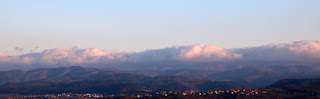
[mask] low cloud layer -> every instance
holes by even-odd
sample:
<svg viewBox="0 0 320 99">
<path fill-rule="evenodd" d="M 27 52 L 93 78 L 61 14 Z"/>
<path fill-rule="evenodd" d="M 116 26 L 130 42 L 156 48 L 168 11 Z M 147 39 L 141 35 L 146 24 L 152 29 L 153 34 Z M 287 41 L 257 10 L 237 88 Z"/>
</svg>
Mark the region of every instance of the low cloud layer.
<svg viewBox="0 0 320 99">
<path fill-rule="evenodd" d="M 6 54 L 0 53 L 0 56 L 8 56 Z"/>
<path fill-rule="evenodd" d="M 246 48 L 228 49 L 219 47 L 200 44 L 196 45 L 182 46 L 171 47 L 162 49 L 148 50 L 140 52 L 135 52 L 115 51 L 101 50 L 96 48 L 84 49 L 80 49 L 76 47 L 71 48 L 59 49 L 51 49 L 38 53 L 31 53 L 18 56 L 10 56 L 0 53 L 0 62 L 1 66 L 6 66 L 4 65 L 10 64 L 10 66 L 20 65 L 33 66 L 31 65 L 44 66 L 52 66 L 50 67 L 63 66 L 77 65 L 88 64 L 102 64 L 107 65 L 128 63 L 135 64 L 133 63 L 156 62 L 170 61 L 183 62 L 215 62 L 242 61 L 311 61 L 315 62 L 320 60 L 320 41 L 300 41 L 296 42 L 279 44 L 273 44 L 255 47 Z"/>
<path fill-rule="evenodd" d="M 242 54 L 232 52 L 227 49 L 219 47 L 213 46 L 209 46 L 201 44 L 197 45 L 191 46 L 189 48 L 180 50 L 180 53 L 177 58 L 184 61 L 204 61 L 202 62 L 211 61 L 223 61 L 236 60 L 241 59 L 242 55 Z"/>
<path fill-rule="evenodd" d="M 308 40 L 310 41 L 300 41 L 288 43 L 277 44 L 273 44 L 256 47 L 246 48 L 234 49 L 233 52 L 236 53 L 240 53 L 243 55 L 242 59 L 245 60 L 253 60 L 272 61 L 319 61 L 320 59 L 320 41 L 315 41 Z"/>
<path fill-rule="evenodd" d="M 131 52 L 111 51 L 106 51 L 100 50 L 96 48 L 84 49 L 80 49 L 76 47 L 72 47 L 74 48 L 58 49 L 54 49 L 46 50 L 40 53 L 34 53 L 26 54 L 19 56 L 4 56 L 0 57 L 0 62 L 4 63 L 8 63 L 13 62 L 17 64 L 26 64 L 30 65 L 34 64 L 41 65 L 78 65 L 90 63 L 95 63 L 111 61 L 119 61 L 123 59 L 122 56 L 124 54 L 128 54 Z"/>
</svg>

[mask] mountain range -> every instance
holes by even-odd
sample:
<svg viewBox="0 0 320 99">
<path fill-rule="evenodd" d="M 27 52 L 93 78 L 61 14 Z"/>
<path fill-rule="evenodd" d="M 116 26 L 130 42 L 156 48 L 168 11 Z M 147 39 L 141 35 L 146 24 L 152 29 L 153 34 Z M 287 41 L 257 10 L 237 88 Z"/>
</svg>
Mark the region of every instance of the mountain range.
<svg viewBox="0 0 320 99">
<path fill-rule="evenodd" d="M 205 91 L 212 90 L 242 89 L 248 87 L 229 81 L 216 81 L 196 79 L 183 76 L 159 76 L 155 77 L 145 76 L 127 72 L 120 71 L 112 69 L 85 68 L 77 66 L 71 67 L 65 67 L 48 69 L 48 68 L 37 69 L 28 71 L 17 71 L 19 70 L 0 72 L 0 80 L 2 84 L 0 90 L 1 93 L 20 94 L 43 94 L 47 93 L 68 92 L 87 93 L 89 92 L 109 94 L 114 94 L 111 92 L 120 93 L 125 93 L 140 92 L 144 90 L 154 90 L 158 89 L 182 91 L 191 90 Z M 107 88 L 109 89 L 102 89 Z"/>
<path fill-rule="evenodd" d="M 140 71 L 124 71 L 115 69 L 107 68 L 86 68 L 78 66 L 72 66 L 70 67 L 48 68 L 43 68 L 26 71 L 21 70 L 1 71 L 0 74 L 0 82 L 3 88 L 9 88 L 3 86 L 17 86 L 22 85 L 32 87 L 34 82 L 39 83 L 39 85 L 44 85 L 41 87 L 48 87 L 54 85 L 64 86 L 65 84 L 76 83 L 87 83 L 87 81 L 99 81 L 111 83 L 128 84 L 136 84 L 142 87 L 137 89 L 164 89 L 181 91 L 190 90 L 198 90 L 202 91 L 215 90 L 238 89 L 249 88 L 262 88 L 266 87 L 275 82 L 279 80 L 291 78 L 320 78 L 320 72 L 306 72 L 313 68 L 305 68 L 306 66 L 287 66 L 268 68 L 246 67 L 239 69 L 235 69 L 231 71 L 221 72 L 217 72 L 198 70 L 185 69 L 179 70 L 168 70 L 148 71 L 144 70 Z M 9 87 L 10 90 L 15 88 Z"/>
<path fill-rule="evenodd" d="M 14 56 L 4 54 L 0 54 L 0 82 L 3 92 L 12 93 L 4 90 L 12 89 L 20 90 L 21 86 L 27 87 L 24 94 L 32 94 L 28 91 L 32 87 L 36 87 L 34 83 L 40 84 L 43 88 L 53 86 L 52 93 L 58 92 L 53 88 L 61 89 L 57 91 L 63 91 L 59 86 L 66 86 L 72 84 L 87 84 L 93 82 L 106 82 L 100 86 L 107 86 L 111 85 L 120 86 L 137 86 L 137 88 L 118 87 L 118 92 L 123 92 L 120 90 L 128 90 L 127 93 L 136 92 L 143 90 L 157 90 L 161 89 L 182 91 L 189 90 L 200 90 L 198 91 L 252 88 L 264 88 L 280 80 L 287 79 L 307 79 L 320 78 L 320 41 L 314 40 L 300 41 L 287 43 L 263 45 L 262 46 L 241 48 L 223 48 L 201 44 L 182 46 L 177 46 L 160 49 L 155 49 L 138 52 L 130 51 L 117 51 L 101 50 L 96 48 L 84 49 L 80 49 L 76 47 L 72 48 L 56 49 L 49 49 L 42 52 L 30 53 Z M 88 92 L 83 89 L 74 89 L 73 92 Z M 94 89 L 97 86 L 87 86 Z M 71 86 L 71 89 L 76 88 Z"/>
</svg>

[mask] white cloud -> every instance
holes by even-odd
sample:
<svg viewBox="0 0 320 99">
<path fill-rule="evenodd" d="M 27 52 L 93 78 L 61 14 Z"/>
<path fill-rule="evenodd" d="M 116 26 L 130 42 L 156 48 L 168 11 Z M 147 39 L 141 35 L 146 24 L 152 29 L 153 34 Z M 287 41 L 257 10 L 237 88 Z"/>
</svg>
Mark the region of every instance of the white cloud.
<svg viewBox="0 0 320 99">
<path fill-rule="evenodd" d="M 79 64 L 83 64 L 94 63 L 112 61 L 118 61 L 123 60 L 122 54 L 130 53 L 131 52 L 112 51 L 108 51 L 100 50 L 96 48 L 84 49 L 80 49 L 76 47 L 72 48 L 66 49 L 56 49 L 46 50 L 40 54 L 41 56 L 37 58 L 41 58 L 40 59 L 48 64 L 63 64 L 65 65 L 70 64 L 74 65 Z"/>
<path fill-rule="evenodd" d="M 226 61 L 230 60 L 241 59 L 242 55 L 243 54 L 233 53 L 224 48 L 213 46 L 209 46 L 201 44 L 197 45 L 189 46 L 188 48 L 180 50 L 180 55 L 176 57 L 178 58 L 178 59 L 186 61 Z"/>
<path fill-rule="evenodd" d="M 80 49 L 76 47 L 72 47 L 74 48 L 56 49 L 52 49 L 46 50 L 40 53 L 34 53 L 26 54 L 19 56 L 8 56 L 2 55 L 0 58 L 0 62 L 5 63 L 25 64 L 28 65 L 36 64 L 45 65 L 53 65 L 53 66 L 57 65 L 61 66 L 66 65 L 79 65 L 84 64 L 95 63 L 113 61 L 119 61 L 123 60 L 122 54 L 131 53 L 131 52 L 112 51 L 108 51 L 100 50 L 95 48 L 85 49 Z"/>
<path fill-rule="evenodd" d="M 202 44 L 196 44 L 198 45 L 183 46 L 179 46 L 166 48 L 162 49 L 150 50 L 145 51 L 136 53 L 129 55 L 128 59 L 142 62 L 140 61 L 171 61 L 184 61 L 197 62 L 216 61 L 234 60 L 242 58 L 241 57 L 241 54 L 233 53 L 224 48 L 213 46 L 209 46 Z"/>
<path fill-rule="evenodd" d="M 289 43 L 277 44 L 273 44 L 256 47 L 246 48 L 236 49 L 232 52 L 238 53 L 242 53 L 244 57 L 242 58 L 245 60 L 257 60 L 276 61 L 319 61 L 320 59 L 320 41 L 313 41 L 309 40 L 311 41 L 300 41 Z"/>
<path fill-rule="evenodd" d="M 70 48 L 51 49 L 38 53 L 31 53 L 18 56 L 11 56 L 0 53 L 0 64 L 6 64 L 27 65 L 31 66 L 35 65 L 42 66 L 59 66 L 82 65 L 87 64 L 94 65 L 94 64 L 98 65 L 119 64 L 130 65 L 134 64 L 137 65 L 142 64 L 146 62 L 161 62 L 165 61 L 188 62 L 208 62 L 227 61 L 231 61 L 235 60 L 240 61 L 320 61 L 320 41 L 298 41 L 298 42 L 278 44 L 274 44 L 248 48 L 228 49 L 214 46 L 210 46 L 202 44 L 185 46 L 180 46 L 172 47 L 161 49 L 149 50 L 140 52 L 136 52 L 114 51 L 102 50 L 95 48 L 84 49 L 80 49 L 76 47 Z"/>
</svg>

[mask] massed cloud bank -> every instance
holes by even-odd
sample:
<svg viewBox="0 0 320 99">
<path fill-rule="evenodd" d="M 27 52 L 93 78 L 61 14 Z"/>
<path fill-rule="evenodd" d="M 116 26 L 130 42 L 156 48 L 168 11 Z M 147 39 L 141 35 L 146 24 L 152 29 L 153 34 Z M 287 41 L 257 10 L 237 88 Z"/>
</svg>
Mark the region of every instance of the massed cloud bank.
<svg viewBox="0 0 320 99">
<path fill-rule="evenodd" d="M 236 48 L 230 49 L 207 45 L 201 44 L 185 46 L 179 46 L 160 49 L 148 50 L 140 52 L 120 51 L 114 51 L 102 50 L 95 48 L 84 49 L 80 49 L 76 47 L 70 48 L 51 49 L 38 53 L 31 53 L 17 56 L 13 56 L 2 54 L 0 54 L 0 65 L 3 67 L 8 65 L 13 66 L 32 66 L 34 65 L 48 67 L 70 66 L 72 65 L 95 64 L 102 64 L 106 65 L 119 64 L 126 63 L 126 65 L 142 63 L 147 62 L 162 62 L 166 61 L 185 62 L 195 62 L 199 63 L 208 62 L 218 62 L 225 61 L 223 62 L 234 61 L 298 61 L 319 62 L 320 58 L 320 41 L 312 40 L 306 41 L 300 41 L 288 43 L 276 44 L 265 45 L 256 47 L 242 48 Z"/>
<path fill-rule="evenodd" d="M 314 40 L 307 40 L 305 41 L 300 41 L 287 43 L 277 44 L 273 44 L 256 47 L 244 48 L 235 49 L 231 52 L 236 53 L 240 53 L 243 55 L 242 60 L 247 60 L 251 61 L 255 60 L 260 61 L 310 61 L 320 61 L 320 41 Z"/>
</svg>

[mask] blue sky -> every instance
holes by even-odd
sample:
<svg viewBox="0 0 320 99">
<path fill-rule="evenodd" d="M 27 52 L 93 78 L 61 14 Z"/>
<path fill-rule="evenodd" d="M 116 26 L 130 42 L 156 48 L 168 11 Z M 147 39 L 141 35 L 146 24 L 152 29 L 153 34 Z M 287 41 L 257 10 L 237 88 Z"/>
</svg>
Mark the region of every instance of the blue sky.
<svg viewBox="0 0 320 99">
<path fill-rule="evenodd" d="M 31 51 L 38 52 L 45 49 L 60 48 L 69 48 L 75 46 L 82 48 L 98 48 L 107 50 L 140 51 L 165 47 L 203 43 L 209 45 L 213 45 L 228 48 L 234 48 L 263 45 L 264 44 L 289 42 L 303 40 L 320 40 L 320 0 L 224 0 L 217 1 L 213 0 L 130 0 L 97 0 L 93 1 L 77 0 L 56 0 L 52 1 L 46 0 L 0 0 L 0 53 L 15 55 L 20 54 L 27 53 Z M 16 47 L 24 49 L 21 51 L 15 50 Z"/>
</svg>

